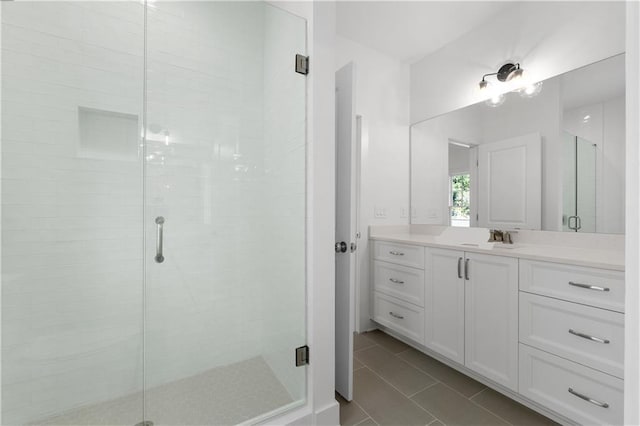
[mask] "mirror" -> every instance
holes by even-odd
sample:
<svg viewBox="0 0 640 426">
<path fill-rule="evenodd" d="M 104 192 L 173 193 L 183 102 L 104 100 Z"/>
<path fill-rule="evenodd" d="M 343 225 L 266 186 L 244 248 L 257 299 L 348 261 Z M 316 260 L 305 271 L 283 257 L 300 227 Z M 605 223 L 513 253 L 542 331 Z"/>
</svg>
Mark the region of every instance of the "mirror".
<svg viewBox="0 0 640 426">
<path fill-rule="evenodd" d="M 411 223 L 456 226 L 475 226 L 504 229 L 524 229 L 592 233 L 624 233 L 625 185 L 625 57 L 621 54 L 541 82 L 538 93 L 509 92 L 498 106 L 486 101 L 411 125 Z"/>
</svg>

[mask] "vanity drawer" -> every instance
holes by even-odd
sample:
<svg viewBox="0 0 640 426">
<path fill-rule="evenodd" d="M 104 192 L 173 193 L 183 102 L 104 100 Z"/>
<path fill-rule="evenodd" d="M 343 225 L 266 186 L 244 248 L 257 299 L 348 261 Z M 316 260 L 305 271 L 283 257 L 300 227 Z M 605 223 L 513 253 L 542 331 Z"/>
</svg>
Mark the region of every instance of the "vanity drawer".
<svg viewBox="0 0 640 426">
<path fill-rule="evenodd" d="M 623 377 L 624 359 L 624 314 L 577 304 L 546 297 L 520 292 L 519 299 L 519 341 L 524 343 L 621 378 Z"/>
<path fill-rule="evenodd" d="M 393 243 L 382 241 L 376 241 L 374 247 L 374 258 L 377 260 L 381 260 L 416 268 L 420 269 L 424 269 L 424 247 L 420 246 L 410 245 L 398 243 Z"/>
<path fill-rule="evenodd" d="M 544 262 L 525 260 L 521 259 L 519 271 L 520 290 L 528 292 L 557 298 L 620 312 L 624 312 L 624 272 Z"/>
<path fill-rule="evenodd" d="M 425 289 L 424 276 L 424 270 L 418 269 L 381 261 L 374 261 L 374 290 L 387 294 L 419 306 L 424 307 L 424 293 Z"/>
<path fill-rule="evenodd" d="M 373 320 L 423 345 L 424 337 L 424 310 L 418 307 L 403 301 L 376 291 L 374 294 L 374 315 Z"/>
<path fill-rule="evenodd" d="M 623 425 L 623 392 L 624 386 L 622 380 L 606 374 L 522 344 L 520 344 L 519 355 L 519 393 L 528 398 L 579 423 L 586 425 Z"/>
</svg>

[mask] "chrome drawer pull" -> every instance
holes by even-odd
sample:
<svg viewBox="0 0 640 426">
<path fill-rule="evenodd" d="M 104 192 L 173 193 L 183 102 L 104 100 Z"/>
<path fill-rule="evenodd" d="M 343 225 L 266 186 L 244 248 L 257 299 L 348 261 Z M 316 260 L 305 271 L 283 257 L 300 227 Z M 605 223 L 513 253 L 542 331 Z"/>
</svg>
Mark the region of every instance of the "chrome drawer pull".
<svg viewBox="0 0 640 426">
<path fill-rule="evenodd" d="M 568 283 L 569 285 L 587 289 L 599 291 L 608 292 L 610 291 L 610 288 L 602 287 L 593 285 L 578 283 L 570 281 Z"/>
<path fill-rule="evenodd" d="M 591 403 L 597 406 L 604 408 L 609 408 L 609 404 L 608 403 L 604 403 L 593 399 L 587 396 L 575 391 L 571 388 L 568 388 L 568 392 L 575 396 Z"/>
<path fill-rule="evenodd" d="M 389 315 L 390 315 L 395 318 L 400 319 L 404 319 L 404 316 L 399 315 L 394 313 L 391 311 L 390 310 Z"/>
<path fill-rule="evenodd" d="M 404 281 L 393 278 L 390 278 L 389 281 L 390 281 L 397 284 L 404 284 Z"/>
<path fill-rule="evenodd" d="M 462 264 L 463 258 L 461 257 L 458 258 L 458 263 L 457 267 L 458 267 L 457 271 L 458 273 L 458 278 L 461 279 L 463 278 L 462 273 Z"/>
<path fill-rule="evenodd" d="M 607 339 L 603 339 L 598 337 L 592 336 L 579 332 L 572 330 L 574 329 L 569 329 L 568 331 L 569 333 L 579 337 L 597 342 L 605 344 L 609 344 L 611 342 Z"/>
<path fill-rule="evenodd" d="M 404 253 L 403 252 L 393 251 L 388 252 L 392 255 L 397 256 L 404 256 Z"/>
</svg>

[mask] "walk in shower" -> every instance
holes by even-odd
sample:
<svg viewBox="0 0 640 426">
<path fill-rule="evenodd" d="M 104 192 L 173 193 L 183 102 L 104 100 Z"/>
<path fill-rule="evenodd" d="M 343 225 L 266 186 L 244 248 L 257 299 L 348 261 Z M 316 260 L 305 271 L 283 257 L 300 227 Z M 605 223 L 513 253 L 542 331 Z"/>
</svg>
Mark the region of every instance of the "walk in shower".
<svg viewBox="0 0 640 426">
<path fill-rule="evenodd" d="M 174 1 L 140 1 L 2 2 L 2 305 L 2 424 L 133 425 L 143 421 L 169 425 L 225 425 L 259 421 L 304 403 L 306 396 L 306 366 L 296 367 L 295 349 L 306 343 L 305 244 L 306 76 L 295 71 L 296 55 L 306 55 L 306 20 L 264 2 Z"/>
</svg>

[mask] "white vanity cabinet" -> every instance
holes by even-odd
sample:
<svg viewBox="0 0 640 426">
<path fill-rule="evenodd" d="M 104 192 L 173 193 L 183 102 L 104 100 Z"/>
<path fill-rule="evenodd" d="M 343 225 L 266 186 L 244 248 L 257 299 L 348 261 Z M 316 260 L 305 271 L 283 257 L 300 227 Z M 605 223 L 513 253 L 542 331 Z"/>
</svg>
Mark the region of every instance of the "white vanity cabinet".
<svg viewBox="0 0 640 426">
<path fill-rule="evenodd" d="M 540 255 L 519 256 L 499 254 L 492 249 L 466 251 L 460 245 L 426 244 L 422 245 L 373 240 L 373 320 L 418 344 L 425 351 L 440 355 L 455 368 L 477 378 L 485 378 L 487 384 L 523 402 L 530 401 L 567 420 L 581 424 L 623 424 L 624 332 L 624 271 L 587 267 L 558 262 L 539 260 Z"/>
<path fill-rule="evenodd" d="M 518 258 L 472 253 L 465 253 L 465 365 L 470 369 L 514 391 L 518 391 Z"/>
<path fill-rule="evenodd" d="M 521 259 L 520 263 L 519 374 L 519 393 L 528 398 L 581 424 L 623 424 L 624 329 L 624 272 Z"/>
<path fill-rule="evenodd" d="M 420 246 L 376 241 L 373 246 L 373 320 L 421 344 L 424 344 L 424 305 L 425 301 L 424 292 L 424 268 L 425 248 Z"/>
<path fill-rule="evenodd" d="M 434 351 L 510 389 L 517 391 L 518 353 L 518 262 L 516 258 L 426 247 L 425 256 L 425 346 Z"/>
<path fill-rule="evenodd" d="M 465 253 L 460 251 L 432 248 L 425 249 L 425 346 L 434 351 L 460 364 L 464 364 L 465 313 L 464 262 Z"/>
</svg>

